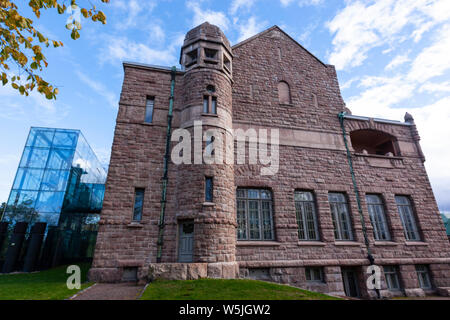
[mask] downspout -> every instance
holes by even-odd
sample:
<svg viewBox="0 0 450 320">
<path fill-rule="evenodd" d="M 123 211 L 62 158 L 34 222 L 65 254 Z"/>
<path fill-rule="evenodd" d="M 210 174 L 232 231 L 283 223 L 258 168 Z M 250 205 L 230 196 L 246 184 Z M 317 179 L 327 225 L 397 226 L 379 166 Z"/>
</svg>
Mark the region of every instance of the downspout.
<svg viewBox="0 0 450 320">
<path fill-rule="evenodd" d="M 347 140 L 347 135 L 344 124 L 346 112 L 342 112 L 338 114 L 338 116 L 342 131 L 344 141 L 347 155 L 348 162 L 352 179 L 354 191 L 356 196 L 357 204 L 364 237 L 364 240 L 368 255 L 367 257 L 369 261 L 371 266 L 376 264 L 373 256 L 371 252 L 370 243 L 367 234 L 367 230 L 362 208 L 361 202 L 360 195 L 354 171 L 353 163 L 352 159 Z M 375 289 L 379 299 L 381 297 L 379 289 Z"/>
<path fill-rule="evenodd" d="M 170 158 L 171 135 L 172 127 L 173 112 L 174 98 L 175 80 L 176 74 L 176 67 L 173 67 L 171 73 L 171 88 L 169 108 L 168 117 L 168 121 L 166 141 L 166 147 L 164 159 L 164 172 L 162 180 L 162 188 L 161 209 L 160 218 L 158 227 L 159 227 L 157 246 L 157 263 L 161 263 L 164 230 L 165 226 L 165 215 L 167 200 L 167 189 L 169 177 L 168 176 L 168 170 Z"/>
</svg>

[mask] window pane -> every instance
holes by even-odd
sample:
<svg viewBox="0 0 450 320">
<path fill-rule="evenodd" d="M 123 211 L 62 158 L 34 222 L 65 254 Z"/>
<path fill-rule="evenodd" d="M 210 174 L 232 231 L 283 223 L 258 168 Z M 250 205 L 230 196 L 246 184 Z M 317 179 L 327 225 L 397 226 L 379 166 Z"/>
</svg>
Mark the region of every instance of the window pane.
<svg viewBox="0 0 450 320">
<path fill-rule="evenodd" d="M 406 240 L 413 241 L 417 241 L 421 239 L 418 230 L 416 223 L 415 218 L 410 202 L 408 198 L 403 196 L 396 196 L 396 200 L 399 213 L 402 223 Z"/>
<path fill-rule="evenodd" d="M 272 225 L 271 206 L 271 202 L 265 201 L 263 201 L 262 204 L 263 225 L 264 239 L 266 240 L 270 240 L 273 238 L 272 235 Z"/>
<path fill-rule="evenodd" d="M 368 204 L 368 209 L 371 223 L 373 227 L 374 236 L 375 240 L 390 240 L 390 235 L 388 229 L 386 217 L 385 215 L 383 203 L 381 197 L 374 195 L 366 195 L 366 200 Z"/>
<path fill-rule="evenodd" d="M 78 134 L 75 132 L 56 131 L 54 136 L 53 143 L 53 147 L 56 148 L 75 148 L 77 143 L 78 138 Z"/>
<path fill-rule="evenodd" d="M 213 202 L 213 178 L 207 177 L 205 180 L 205 201 L 208 202 Z"/>
<path fill-rule="evenodd" d="M 41 190 L 50 191 L 65 191 L 67 179 L 69 174 L 68 170 L 63 171 L 61 170 L 46 170 L 44 174 L 43 181 L 41 186 Z"/>
<path fill-rule="evenodd" d="M 246 240 L 247 238 L 247 227 L 246 206 L 246 202 L 243 200 L 238 200 L 237 203 L 237 210 L 238 230 L 238 237 L 237 235 L 238 240 Z"/>
<path fill-rule="evenodd" d="M 30 133 L 27 141 L 26 146 L 45 147 L 51 147 L 55 131 L 54 129 L 36 128 L 31 128 Z"/>
<path fill-rule="evenodd" d="M 335 236 L 336 240 L 353 240 L 353 236 L 351 226 L 351 222 L 347 204 L 346 199 L 344 195 L 339 193 L 330 193 L 329 196 L 330 209 L 332 214 L 334 228 L 335 232 Z"/>
<path fill-rule="evenodd" d="M 47 192 L 41 191 L 39 194 L 38 201 L 36 205 L 36 211 L 43 212 L 60 212 L 61 209 L 64 196 L 64 192 Z"/>
<path fill-rule="evenodd" d="M 14 182 L 13 189 L 34 190 L 39 190 L 44 170 L 40 169 L 27 169 L 19 168 L 17 172 L 17 174 L 16 178 Z"/>
<path fill-rule="evenodd" d="M 249 201 L 249 223 L 250 235 L 250 239 L 254 240 L 258 240 L 261 239 L 260 232 L 260 221 L 259 214 L 258 201 Z"/>
<path fill-rule="evenodd" d="M 134 208 L 133 221 L 141 221 L 142 219 L 143 206 L 144 196 L 144 189 L 136 189 L 135 192 L 135 199 Z"/>
<path fill-rule="evenodd" d="M 204 97 L 203 106 L 203 113 L 209 113 L 209 97 L 207 96 Z"/>
<path fill-rule="evenodd" d="M 148 98 L 146 104 L 145 122 L 148 123 L 152 123 L 153 118 L 154 104 L 154 98 Z"/>
<path fill-rule="evenodd" d="M 47 168 L 52 169 L 57 169 L 66 170 L 70 169 L 72 160 L 72 158 L 74 151 L 70 149 L 51 149 L 49 158 Z"/>
<path fill-rule="evenodd" d="M 217 99 L 218 98 L 214 97 L 213 96 L 212 101 L 211 113 L 216 114 L 217 114 Z"/>
<path fill-rule="evenodd" d="M 25 147 L 24 152 L 20 163 L 20 167 L 37 168 L 45 168 L 49 152 L 49 149 L 45 148 L 44 148 Z"/>
</svg>

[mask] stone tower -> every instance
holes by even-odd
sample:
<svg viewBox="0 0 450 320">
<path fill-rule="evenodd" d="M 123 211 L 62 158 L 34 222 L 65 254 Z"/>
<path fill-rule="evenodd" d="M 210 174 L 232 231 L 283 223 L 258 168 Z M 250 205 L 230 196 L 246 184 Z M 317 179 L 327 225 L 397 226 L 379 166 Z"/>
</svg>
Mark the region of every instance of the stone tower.
<svg viewBox="0 0 450 320">
<path fill-rule="evenodd" d="M 179 126 L 189 131 L 194 140 L 192 144 L 193 148 L 192 164 L 174 166 L 177 173 L 177 188 L 176 192 L 178 205 L 177 220 L 179 227 L 179 236 L 183 236 L 183 228 L 190 228 L 184 224 L 187 222 L 194 226 L 192 258 L 185 262 L 208 263 L 208 276 L 235 277 L 239 273 L 235 258 L 236 242 L 236 227 L 234 170 L 233 161 L 228 158 L 233 155 L 232 114 L 232 51 L 229 41 L 218 27 L 205 22 L 187 33 L 181 52 L 180 62 L 186 69 L 183 80 L 184 86 L 180 113 Z M 180 255 L 183 248 L 179 248 L 178 262 L 184 262 Z"/>
</svg>

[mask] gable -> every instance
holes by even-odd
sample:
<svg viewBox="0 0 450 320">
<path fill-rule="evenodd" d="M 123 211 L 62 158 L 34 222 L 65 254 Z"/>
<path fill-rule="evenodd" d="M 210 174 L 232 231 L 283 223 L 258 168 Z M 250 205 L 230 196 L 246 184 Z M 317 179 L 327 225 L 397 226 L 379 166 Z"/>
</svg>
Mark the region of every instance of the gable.
<svg viewBox="0 0 450 320">
<path fill-rule="evenodd" d="M 240 42 L 232 47 L 233 51 L 243 46 L 245 46 L 257 39 L 264 37 L 268 37 L 274 39 L 284 39 L 292 42 L 292 46 L 300 48 L 301 50 L 309 55 L 316 60 L 325 67 L 328 65 L 324 63 L 318 58 L 305 48 L 298 42 L 276 25 L 254 36 Z"/>
</svg>

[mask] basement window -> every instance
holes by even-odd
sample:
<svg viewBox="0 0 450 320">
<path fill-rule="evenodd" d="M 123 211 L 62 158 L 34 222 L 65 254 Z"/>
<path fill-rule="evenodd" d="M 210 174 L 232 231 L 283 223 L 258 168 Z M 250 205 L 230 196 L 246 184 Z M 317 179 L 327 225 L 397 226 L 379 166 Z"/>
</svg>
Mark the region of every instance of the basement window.
<svg viewBox="0 0 450 320">
<path fill-rule="evenodd" d="M 357 153 L 372 155 L 389 156 L 397 156 L 398 154 L 395 146 L 396 142 L 396 138 L 391 135 L 381 131 L 366 129 L 354 131 L 350 135 L 352 144 L 355 151 Z"/>
</svg>

